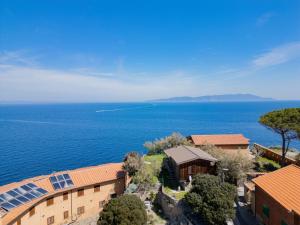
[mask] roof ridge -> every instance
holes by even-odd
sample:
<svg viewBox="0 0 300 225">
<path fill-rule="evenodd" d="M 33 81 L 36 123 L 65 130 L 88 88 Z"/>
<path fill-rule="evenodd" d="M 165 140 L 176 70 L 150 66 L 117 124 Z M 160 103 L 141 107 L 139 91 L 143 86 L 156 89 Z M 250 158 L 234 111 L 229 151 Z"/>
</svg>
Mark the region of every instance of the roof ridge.
<svg viewBox="0 0 300 225">
<path fill-rule="evenodd" d="M 207 155 L 205 156 L 208 156 L 203 159 L 209 159 L 210 157 L 214 159 L 216 159 L 216 158 L 212 156 L 212 155 L 205 151 L 200 148 L 199 148 L 192 146 L 188 146 L 184 145 L 186 148 L 187 149 L 195 155 L 196 155 L 197 158 L 202 158 L 193 151 L 194 150 L 199 151 L 201 153 Z M 189 148 L 193 148 L 193 150 L 189 149 Z"/>
<path fill-rule="evenodd" d="M 193 154 L 195 156 L 198 158 L 200 157 L 188 147 L 193 147 L 191 146 L 183 145 L 183 147 Z"/>
<path fill-rule="evenodd" d="M 76 168 L 72 170 L 65 170 L 54 172 L 48 174 L 35 176 L 36 177 L 31 177 L 27 178 L 17 181 L 2 185 L 0 185 L 0 188 L 7 187 L 5 186 L 17 185 L 21 183 L 30 182 L 34 182 L 42 180 L 47 179 L 52 176 L 58 174 L 60 174 L 78 171 L 85 171 L 89 169 L 103 167 L 111 165 L 118 165 L 123 163 L 121 162 L 117 162 L 119 163 L 107 163 L 98 165 L 90 166 L 86 167 Z"/>
<path fill-rule="evenodd" d="M 69 170 L 65 170 L 54 172 L 50 173 L 52 174 L 45 175 L 43 176 L 48 176 L 54 174 L 60 174 L 66 172 L 70 173 L 69 172 L 81 171 L 95 168 L 104 167 L 111 165 L 115 165 L 122 164 L 122 162 L 117 162 L 119 163 L 107 163 L 103 164 L 95 165 L 84 167 L 77 168 Z"/>
</svg>

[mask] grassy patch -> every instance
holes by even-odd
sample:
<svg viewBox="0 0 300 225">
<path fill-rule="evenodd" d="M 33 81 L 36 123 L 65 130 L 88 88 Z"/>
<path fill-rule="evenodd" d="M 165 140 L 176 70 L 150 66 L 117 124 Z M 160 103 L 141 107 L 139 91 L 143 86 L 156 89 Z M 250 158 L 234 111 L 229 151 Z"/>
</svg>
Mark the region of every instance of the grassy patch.
<svg viewBox="0 0 300 225">
<path fill-rule="evenodd" d="M 187 191 L 178 191 L 172 190 L 172 189 L 168 187 L 164 187 L 164 192 L 168 195 L 175 198 L 177 200 L 181 200 L 186 195 Z"/>
<path fill-rule="evenodd" d="M 268 163 L 272 164 L 277 167 L 280 167 L 280 165 L 276 162 L 270 159 L 264 157 L 260 157 L 256 160 L 263 163 Z"/>
<path fill-rule="evenodd" d="M 149 162 L 151 163 L 152 161 L 156 161 L 160 163 L 162 166 L 163 159 L 167 156 L 164 154 L 159 154 L 155 155 L 146 155 L 144 156 L 144 160 L 145 162 Z"/>
<path fill-rule="evenodd" d="M 152 183 L 154 184 L 158 182 L 159 180 L 159 175 L 162 167 L 163 161 L 166 156 L 163 154 L 159 154 L 155 155 L 145 155 L 144 157 L 145 169 L 147 170 L 147 174 L 151 175 Z"/>
<path fill-rule="evenodd" d="M 267 158 L 263 157 L 258 157 L 256 161 L 256 170 L 260 172 L 267 172 L 276 170 L 280 168 L 281 166 L 276 162 Z"/>
</svg>

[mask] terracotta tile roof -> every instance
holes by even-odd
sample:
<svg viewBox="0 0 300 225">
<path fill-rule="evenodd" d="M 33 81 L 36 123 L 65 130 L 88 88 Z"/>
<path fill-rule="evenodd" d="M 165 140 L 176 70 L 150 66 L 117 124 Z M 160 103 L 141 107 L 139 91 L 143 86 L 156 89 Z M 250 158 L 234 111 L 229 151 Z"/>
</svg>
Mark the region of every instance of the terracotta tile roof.
<svg viewBox="0 0 300 225">
<path fill-rule="evenodd" d="M 214 145 L 238 145 L 240 144 L 245 145 L 249 144 L 249 139 L 245 138 L 242 134 L 220 134 L 216 135 L 191 135 L 191 138 L 194 144 L 197 145 L 213 144 Z"/>
<path fill-rule="evenodd" d="M 125 173 L 122 168 L 123 163 L 110 163 L 108 164 L 104 164 L 102 165 L 89 167 L 66 171 L 57 172 L 49 175 L 41 176 L 36 177 L 27 179 L 22 181 L 9 184 L 0 187 L 0 194 L 21 186 L 28 183 L 33 183 L 38 186 L 48 191 L 48 194 L 41 197 L 28 202 L 15 208 L 10 211 L 2 218 L 2 222 L 4 225 L 9 223 L 19 215 L 30 208 L 37 203 L 44 199 L 57 193 L 64 192 L 67 190 L 74 189 L 94 184 L 101 183 L 118 179 L 124 177 Z M 72 187 L 58 190 L 54 190 L 54 189 L 48 177 L 55 175 L 63 174 L 68 172 L 75 186 Z"/>
<path fill-rule="evenodd" d="M 274 199 L 287 209 L 289 210 L 293 210 L 299 214 L 300 214 L 300 167 L 292 164 L 283 168 L 279 169 L 275 171 L 258 177 L 252 180 L 255 184 L 261 188 L 267 193 Z"/>
<path fill-rule="evenodd" d="M 201 159 L 214 162 L 218 160 L 209 154 L 201 149 L 189 146 L 182 146 L 184 145 L 168 149 L 164 151 L 168 157 L 171 157 L 177 164 L 177 165 L 192 161 L 199 159 Z"/>
</svg>

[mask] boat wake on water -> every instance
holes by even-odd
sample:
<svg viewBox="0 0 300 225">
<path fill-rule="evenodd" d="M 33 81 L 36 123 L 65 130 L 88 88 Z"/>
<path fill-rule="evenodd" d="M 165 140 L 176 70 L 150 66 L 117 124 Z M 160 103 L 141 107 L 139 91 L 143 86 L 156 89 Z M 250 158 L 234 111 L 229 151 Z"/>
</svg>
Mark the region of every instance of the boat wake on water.
<svg viewBox="0 0 300 225">
<path fill-rule="evenodd" d="M 44 121 L 40 121 L 26 120 L 22 120 L 12 119 L 6 120 L 0 119 L 0 122 L 5 122 L 20 123 L 27 123 L 42 124 L 61 124 L 63 123 L 50 122 Z"/>
<path fill-rule="evenodd" d="M 105 109 L 97 110 L 96 113 L 110 112 L 121 111 L 133 110 L 137 109 L 150 108 L 154 107 L 155 105 L 156 104 L 153 104 L 145 106 L 133 107 L 121 108 L 109 109 Z"/>
</svg>

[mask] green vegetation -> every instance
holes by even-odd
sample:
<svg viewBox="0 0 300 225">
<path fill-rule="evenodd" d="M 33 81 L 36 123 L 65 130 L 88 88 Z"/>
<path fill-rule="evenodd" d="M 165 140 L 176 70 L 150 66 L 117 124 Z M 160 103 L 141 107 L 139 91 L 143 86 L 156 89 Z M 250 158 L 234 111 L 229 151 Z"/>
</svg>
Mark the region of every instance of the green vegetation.
<svg viewBox="0 0 300 225">
<path fill-rule="evenodd" d="M 160 205 L 154 202 L 152 209 L 152 211 L 148 212 L 148 224 L 153 225 L 164 225 L 168 224 L 168 223 L 164 216 L 162 209 Z"/>
<path fill-rule="evenodd" d="M 208 225 L 221 225 L 226 224 L 226 221 L 234 218 L 235 214 L 234 204 L 234 200 L 236 196 L 236 187 L 228 183 L 222 183 L 219 177 L 210 175 L 196 175 L 192 183 L 192 189 L 185 197 L 186 202 L 190 205 L 194 212 L 199 214 L 205 220 Z"/>
<path fill-rule="evenodd" d="M 175 147 L 181 145 L 191 145 L 191 144 L 184 136 L 179 133 L 172 133 L 171 135 L 160 139 L 157 139 L 153 141 L 149 141 L 144 144 L 144 146 L 147 150 L 148 148 L 148 155 L 161 154 L 162 154 L 164 150 L 170 148 Z"/>
<path fill-rule="evenodd" d="M 260 156 L 256 158 L 256 164 L 255 162 L 256 166 L 255 164 L 256 168 L 255 167 L 256 171 L 261 172 L 269 172 L 274 171 L 280 168 L 281 166 L 276 162 L 270 159 Z"/>
<path fill-rule="evenodd" d="M 97 225 L 143 225 L 147 224 L 147 214 L 143 203 L 137 196 L 131 195 L 124 195 L 117 198 L 110 200 L 108 204 L 105 205 L 103 210 L 100 214 L 99 221 L 98 219 Z"/>
<path fill-rule="evenodd" d="M 149 162 L 152 163 L 154 161 L 158 162 L 161 166 L 163 162 L 163 161 L 166 156 L 165 154 L 158 154 L 154 155 L 146 155 L 144 156 L 144 160 L 145 162 Z"/>
<path fill-rule="evenodd" d="M 129 152 L 125 157 L 124 162 L 123 169 L 128 172 L 129 177 L 130 176 L 134 176 L 138 170 L 140 170 L 143 164 L 143 162 L 141 156 L 136 152 Z"/>
<path fill-rule="evenodd" d="M 164 153 L 159 155 L 152 155 L 144 156 L 143 161 L 143 163 L 141 167 L 137 172 L 133 178 L 133 182 L 147 189 L 147 188 L 152 186 L 159 182 L 159 176 L 161 171 L 163 160 L 165 157 Z"/>
<path fill-rule="evenodd" d="M 162 217 L 158 214 L 154 212 L 153 212 L 149 214 L 148 217 L 148 224 L 153 225 L 163 225 L 167 224 L 167 221 Z"/>
<path fill-rule="evenodd" d="M 258 156 L 257 161 L 264 163 L 269 163 L 277 167 L 280 167 L 280 165 L 276 162 L 270 159 L 263 157 L 259 157 Z"/>
<path fill-rule="evenodd" d="M 223 175 L 224 176 L 224 180 L 231 183 L 236 183 L 236 181 L 244 177 L 245 177 L 247 172 L 251 171 L 254 166 L 253 161 L 246 155 L 240 152 L 238 152 L 235 154 L 230 154 L 226 153 L 221 149 L 220 149 L 213 145 L 209 144 L 202 147 L 200 148 L 203 150 L 207 152 L 219 160 L 217 163 L 217 171 L 219 176 L 223 179 Z M 228 171 L 224 172 L 223 169 L 228 169 Z"/>
<path fill-rule="evenodd" d="M 290 142 L 294 139 L 298 138 L 299 137 L 300 129 L 300 108 L 287 108 L 289 109 L 285 109 L 273 111 L 266 114 L 260 117 L 259 122 L 266 127 L 276 133 L 280 135 L 282 140 L 281 155 L 281 165 L 284 166 L 284 160 L 289 149 Z"/>
<path fill-rule="evenodd" d="M 164 188 L 164 192 L 168 195 L 174 198 L 179 201 L 180 200 L 184 198 L 187 193 L 187 191 L 178 191 L 174 190 L 167 186 L 166 187 L 162 187 Z"/>
</svg>

